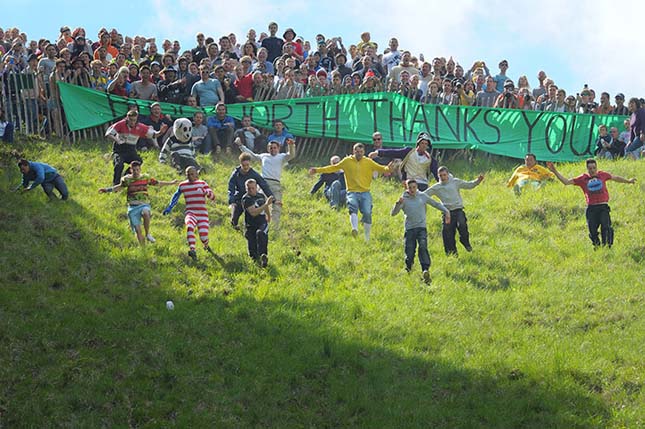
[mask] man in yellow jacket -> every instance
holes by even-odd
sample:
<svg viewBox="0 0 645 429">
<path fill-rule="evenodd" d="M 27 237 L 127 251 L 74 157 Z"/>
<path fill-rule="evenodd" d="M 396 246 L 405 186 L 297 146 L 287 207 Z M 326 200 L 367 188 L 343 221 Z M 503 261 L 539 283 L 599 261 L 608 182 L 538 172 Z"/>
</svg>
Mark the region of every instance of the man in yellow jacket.
<svg viewBox="0 0 645 429">
<path fill-rule="evenodd" d="M 518 196 L 521 195 L 522 189 L 525 185 L 530 185 L 535 189 L 539 189 L 544 185 L 546 181 L 554 178 L 554 175 L 548 169 L 537 164 L 535 155 L 529 152 L 525 157 L 525 164 L 516 168 L 508 182 L 507 187 L 512 188 L 514 193 Z"/>
<path fill-rule="evenodd" d="M 353 155 L 348 156 L 335 165 L 330 165 L 323 167 L 309 169 L 310 175 L 321 173 L 330 173 L 343 170 L 345 178 L 347 190 L 347 203 L 350 213 L 351 233 L 355 238 L 358 234 L 358 212 L 360 211 L 362 215 L 362 221 L 364 225 L 365 239 L 369 242 L 372 223 L 372 200 L 370 189 L 374 171 L 382 173 L 389 172 L 391 163 L 386 166 L 379 165 L 371 159 L 365 156 L 365 146 L 361 143 L 356 143 L 353 147 Z"/>
</svg>

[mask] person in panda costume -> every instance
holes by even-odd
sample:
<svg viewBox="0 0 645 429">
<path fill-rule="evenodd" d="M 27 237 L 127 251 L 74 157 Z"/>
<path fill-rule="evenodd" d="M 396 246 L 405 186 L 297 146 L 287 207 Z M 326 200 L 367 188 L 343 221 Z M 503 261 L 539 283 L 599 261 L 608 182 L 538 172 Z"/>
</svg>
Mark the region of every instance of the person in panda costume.
<svg viewBox="0 0 645 429">
<path fill-rule="evenodd" d="M 195 158 L 195 148 L 192 142 L 192 124 L 190 120 L 186 118 L 180 118 L 174 121 L 173 130 L 173 134 L 165 142 L 159 154 L 159 162 L 166 163 L 170 158 L 170 165 L 178 170 L 180 174 L 184 172 L 187 167 L 192 166 L 198 170 L 202 169 Z"/>
</svg>

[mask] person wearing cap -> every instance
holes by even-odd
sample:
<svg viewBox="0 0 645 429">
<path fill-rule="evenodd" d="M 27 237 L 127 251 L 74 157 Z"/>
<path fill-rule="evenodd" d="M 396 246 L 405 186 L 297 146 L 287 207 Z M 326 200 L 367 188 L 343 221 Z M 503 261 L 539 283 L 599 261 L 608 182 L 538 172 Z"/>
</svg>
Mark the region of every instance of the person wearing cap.
<svg viewBox="0 0 645 429">
<path fill-rule="evenodd" d="M 137 152 L 136 146 L 139 138 L 143 137 L 150 138 L 161 135 L 161 132 L 155 133 L 155 130 L 151 127 L 138 122 L 138 112 L 135 110 L 129 110 L 125 118 L 111 125 L 106 132 L 105 136 L 109 139 L 113 141 L 113 163 L 114 167 L 113 184 L 117 185 L 121 180 L 124 164 L 129 164 L 134 161 L 141 163 L 142 159 Z"/>
<path fill-rule="evenodd" d="M 183 103 L 184 99 L 182 96 L 182 88 L 181 81 L 176 79 L 176 72 L 175 67 L 171 66 L 163 69 L 160 74 L 164 77 L 156 84 L 159 101 L 177 104 Z"/>
<path fill-rule="evenodd" d="M 615 99 L 616 105 L 611 112 L 612 115 L 616 115 L 625 116 L 629 115 L 629 111 L 628 107 L 624 105 L 625 99 L 625 98 L 624 94 L 620 93 L 616 94 Z"/>
<path fill-rule="evenodd" d="M 323 167 L 313 167 L 309 169 L 309 174 L 312 175 L 318 173 L 332 173 L 338 171 L 343 170 L 347 187 L 347 202 L 350 216 L 351 234 L 353 237 L 357 237 L 359 224 L 358 213 L 362 213 L 363 216 L 362 220 L 364 227 L 365 240 L 369 242 L 372 224 L 372 197 L 370 190 L 374 172 L 386 173 L 391 171 L 392 162 L 387 166 L 381 166 L 368 157 L 365 157 L 365 146 L 361 143 L 356 143 L 353 147 L 353 154 L 346 157 L 337 164 Z"/>
<path fill-rule="evenodd" d="M 275 201 L 272 212 L 272 223 L 276 231 L 279 230 L 283 197 L 281 181 L 281 176 L 284 168 L 296 155 L 296 149 L 295 140 L 291 139 L 286 140 L 288 151 L 287 153 L 280 153 L 280 146 L 279 142 L 269 140 L 267 147 L 268 153 L 257 154 L 242 144 L 241 138 L 235 138 L 235 143 L 241 151 L 250 155 L 252 159 L 261 162 L 261 175 L 266 181 L 274 197 Z"/>
<path fill-rule="evenodd" d="M 514 84 L 512 80 L 509 79 L 505 81 L 503 88 L 504 91 L 498 96 L 493 107 L 497 108 L 514 109 L 519 109 L 519 102 L 518 98 L 514 93 Z"/>
<path fill-rule="evenodd" d="M 598 169 L 597 162 L 595 159 L 586 159 L 587 172 L 576 177 L 568 179 L 558 172 L 555 166 L 552 162 L 547 162 L 547 168 L 553 172 L 559 181 L 565 185 L 574 185 L 579 187 L 584 194 L 587 206 L 586 211 L 586 217 L 589 233 L 589 237 L 594 247 L 605 246 L 612 247 L 614 239 L 614 231 L 612 227 L 610 215 L 610 208 L 608 204 L 609 196 L 606 182 L 612 180 L 620 183 L 633 184 L 636 182 L 636 178 L 626 179 Z M 601 231 L 601 235 L 599 238 L 598 230 L 600 226 Z"/>
<path fill-rule="evenodd" d="M 580 98 L 577 109 L 577 112 L 583 114 L 593 114 L 595 110 L 598 106 L 597 103 L 593 102 L 591 96 L 592 98 L 592 93 L 588 88 L 584 88 L 580 94 Z"/>
<path fill-rule="evenodd" d="M 122 66 L 124 67 L 119 68 L 114 78 L 108 82 L 107 91 L 108 93 L 124 97 L 129 97 L 131 90 L 131 84 L 128 82 L 129 70 L 126 66 Z"/>
<path fill-rule="evenodd" d="M 427 246 L 426 205 L 430 205 L 440 211 L 444 213 L 444 222 L 450 224 L 450 211 L 442 204 L 420 191 L 416 180 L 412 179 L 405 180 L 406 189 L 394 205 L 391 211 L 391 215 L 394 216 L 402 210 L 404 213 L 404 247 L 406 271 L 411 272 L 414 260 L 416 248 L 418 247 L 418 257 L 422 272 L 424 282 L 430 284 L 430 277 L 429 270 L 431 261 Z"/>
<path fill-rule="evenodd" d="M 292 43 L 294 46 L 294 53 L 297 59 L 301 62 L 304 60 L 304 54 L 302 44 L 296 43 L 295 39 L 296 35 L 295 31 L 291 28 L 287 28 L 283 34 L 284 44 L 288 43 Z"/>
<path fill-rule="evenodd" d="M 506 83 L 509 78 L 506 74 L 508 67 L 508 60 L 503 60 L 498 64 L 500 72 L 494 78 L 496 85 L 496 90 L 501 93 L 504 89 Z"/>
<path fill-rule="evenodd" d="M 436 196 L 450 212 L 449 221 L 444 214 L 444 221 L 442 225 L 442 234 L 444 250 L 447 255 L 458 255 L 455 238 L 456 232 L 459 231 L 459 240 L 464 247 L 468 252 L 472 251 L 468 227 L 462 198 L 460 194 L 460 189 L 472 189 L 480 184 L 484 179 L 484 175 L 480 174 L 475 180 L 467 181 L 453 177 L 446 166 L 442 166 L 438 168 L 439 182 L 428 188 L 424 193 L 428 196 Z"/>
<path fill-rule="evenodd" d="M 400 167 L 403 175 L 403 180 L 410 179 L 414 179 L 420 191 L 424 191 L 428 188 L 430 175 L 434 176 L 435 180 L 439 180 L 437 169 L 438 169 L 438 162 L 431 156 L 432 146 L 430 135 L 426 132 L 422 132 L 418 134 L 416 142 L 416 148 L 407 147 L 400 149 L 385 149 L 381 148 L 371 152 L 368 156 L 373 160 L 379 157 L 386 159 L 402 159 Z"/>
</svg>

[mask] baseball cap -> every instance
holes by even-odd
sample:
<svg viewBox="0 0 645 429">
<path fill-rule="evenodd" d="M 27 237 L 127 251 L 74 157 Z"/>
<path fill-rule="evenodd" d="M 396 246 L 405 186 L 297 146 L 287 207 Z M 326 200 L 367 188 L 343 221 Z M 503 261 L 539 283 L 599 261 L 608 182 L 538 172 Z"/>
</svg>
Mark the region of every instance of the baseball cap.
<svg viewBox="0 0 645 429">
<path fill-rule="evenodd" d="M 428 142 L 431 146 L 431 140 L 430 135 L 426 132 L 420 132 L 417 137 L 417 141 L 416 139 L 417 144 L 424 140 Z"/>
<path fill-rule="evenodd" d="M 619 98 L 624 100 L 625 98 L 624 94 L 620 93 L 616 94 L 615 98 Z"/>
</svg>

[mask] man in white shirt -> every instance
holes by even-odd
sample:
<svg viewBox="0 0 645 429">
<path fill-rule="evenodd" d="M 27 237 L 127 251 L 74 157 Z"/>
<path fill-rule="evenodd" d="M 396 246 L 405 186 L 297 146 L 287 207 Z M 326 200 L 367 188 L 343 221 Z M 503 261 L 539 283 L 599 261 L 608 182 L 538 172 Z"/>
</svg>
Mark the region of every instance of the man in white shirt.
<svg viewBox="0 0 645 429">
<path fill-rule="evenodd" d="M 252 158 L 261 162 L 262 166 L 261 175 L 266 181 L 270 189 L 274 196 L 275 202 L 272 212 L 271 220 L 275 231 L 279 229 L 282 205 L 282 195 L 281 176 L 283 168 L 288 164 L 288 162 L 296 156 L 296 150 L 295 141 L 290 138 L 286 140 L 288 147 L 288 153 L 280 153 L 280 144 L 276 141 L 270 141 L 268 144 L 268 153 L 257 154 L 243 144 L 239 137 L 235 139 L 235 144 L 239 147 L 241 151 L 249 154 Z"/>
</svg>

